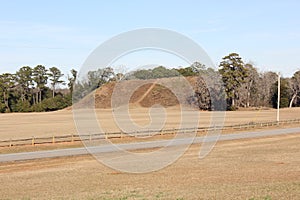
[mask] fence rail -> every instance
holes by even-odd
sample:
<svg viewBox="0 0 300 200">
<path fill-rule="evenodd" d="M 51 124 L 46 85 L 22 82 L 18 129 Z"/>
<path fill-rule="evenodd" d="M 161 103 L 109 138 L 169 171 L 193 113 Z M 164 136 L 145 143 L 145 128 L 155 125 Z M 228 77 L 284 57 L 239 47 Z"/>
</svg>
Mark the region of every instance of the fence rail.
<svg viewBox="0 0 300 200">
<path fill-rule="evenodd" d="M 118 132 L 102 133 L 97 133 L 82 135 L 74 134 L 57 136 L 45 137 L 35 137 L 19 139 L 0 140 L 0 147 L 8 147 L 17 146 L 32 145 L 32 146 L 40 144 L 50 144 L 71 142 L 90 141 L 94 141 L 106 139 L 119 138 L 134 136 L 149 136 L 157 134 L 163 135 L 166 134 L 185 133 L 197 131 L 197 133 L 201 132 L 205 132 L 219 130 L 243 130 L 259 128 L 279 126 L 279 125 L 296 124 L 300 124 L 300 119 L 294 119 L 290 120 L 284 120 L 277 122 L 278 121 L 262 122 L 259 123 L 255 122 L 233 125 L 220 126 L 200 127 L 196 127 L 177 129 L 148 130 L 146 131 L 133 131 L 129 133 Z"/>
</svg>

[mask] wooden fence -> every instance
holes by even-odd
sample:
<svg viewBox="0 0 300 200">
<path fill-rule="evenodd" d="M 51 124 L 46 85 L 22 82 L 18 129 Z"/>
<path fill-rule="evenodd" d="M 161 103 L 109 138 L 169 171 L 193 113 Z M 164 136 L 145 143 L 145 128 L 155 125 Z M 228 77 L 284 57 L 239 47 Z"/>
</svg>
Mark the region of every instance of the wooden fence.
<svg viewBox="0 0 300 200">
<path fill-rule="evenodd" d="M 46 137 L 36 137 L 20 139 L 0 140 L 0 147 L 9 147 L 16 146 L 31 145 L 33 146 L 39 144 L 50 144 L 70 142 L 90 141 L 94 141 L 106 139 L 119 138 L 134 136 L 150 136 L 156 134 L 162 135 L 166 134 L 185 133 L 197 131 L 197 133 L 210 131 L 217 130 L 230 130 L 234 131 L 239 130 L 255 129 L 257 128 L 272 127 L 281 125 L 294 124 L 300 124 L 300 119 L 293 119 L 291 120 L 285 120 L 277 122 L 278 121 L 267 122 L 263 122 L 259 123 L 255 122 L 248 123 L 235 125 L 229 125 L 220 127 L 216 126 L 206 127 L 198 127 L 179 129 L 150 130 L 141 132 L 136 131 L 136 132 L 127 133 L 119 132 L 101 133 L 81 135 L 75 134 L 58 136 Z"/>
</svg>

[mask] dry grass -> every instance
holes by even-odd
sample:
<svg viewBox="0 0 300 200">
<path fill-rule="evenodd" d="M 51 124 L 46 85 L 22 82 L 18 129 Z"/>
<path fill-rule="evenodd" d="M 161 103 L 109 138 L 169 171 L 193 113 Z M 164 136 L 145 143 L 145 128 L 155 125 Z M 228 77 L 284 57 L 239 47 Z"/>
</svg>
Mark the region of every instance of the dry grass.
<svg viewBox="0 0 300 200">
<path fill-rule="evenodd" d="M 4 140 L 35 137 L 58 136 L 76 133 L 76 129 L 71 110 L 63 110 L 61 111 L 46 113 L 22 113 L 0 114 L 0 140 Z M 227 112 L 226 115 L 225 124 L 228 125 L 252 122 L 272 121 L 276 121 L 276 110 L 272 109 L 268 110 L 245 111 Z M 100 109 L 96 111 L 100 124 L 106 132 L 110 132 L 119 130 L 116 124 L 111 110 L 107 109 Z M 142 126 L 148 124 L 150 121 L 149 112 L 148 108 L 135 107 L 130 109 L 130 116 L 135 123 Z M 178 107 L 171 107 L 166 109 L 167 116 L 165 128 L 177 128 L 180 121 L 180 111 Z M 300 108 L 295 108 L 291 109 L 281 109 L 281 120 L 300 118 Z M 208 126 L 210 123 L 211 112 L 200 112 L 199 126 Z"/>
<path fill-rule="evenodd" d="M 35 144 L 34 146 L 30 145 L 18 146 L 4 147 L 0 147 L 0 154 L 17 153 L 24 152 L 28 152 L 48 150 L 52 150 L 70 148 L 74 148 L 83 147 L 86 145 L 79 141 L 75 141 L 77 142 L 69 142 L 42 144 Z M 110 142 L 115 144 L 119 144 L 139 142 L 144 142 L 161 140 L 172 139 L 175 137 L 175 134 L 165 134 L 163 135 L 157 134 L 150 137 L 141 138 L 133 137 L 113 138 L 109 139 Z M 249 128 L 245 129 L 230 129 L 224 130 L 223 129 L 222 134 L 230 134 L 234 133 L 237 134 L 245 132 L 257 131 L 274 130 L 280 128 L 280 129 L 287 128 L 294 128 L 299 127 L 298 123 L 295 124 L 290 124 L 278 125 L 270 127 Z M 199 137 L 204 136 L 208 133 L 206 132 L 198 132 L 197 135 Z M 87 145 L 93 145 L 87 142 L 86 146 Z M 96 141 L 94 145 L 97 145 Z"/>
<path fill-rule="evenodd" d="M 193 145 L 182 158 L 172 165 L 162 170 L 146 174 L 125 174 L 110 169 L 99 163 L 90 156 L 70 157 L 0 164 L 0 199 L 253 199 L 300 199 L 300 134 L 266 138 L 219 142 L 211 153 L 203 160 L 198 159 L 199 145 Z M 26 113 L 0 114 L 0 140 L 12 138 L 22 138 L 71 134 L 76 132 L 72 111 L 68 110 L 49 113 Z M 276 109 L 265 110 L 226 112 L 225 125 L 237 124 L 251 122 L 272 121 L 276 120 Z M 2 149 L 0 153 L 5 153 L 74 147 L 82 146 L 80 143 L 71 144 L 63 144 L 27 147 L 18 147 Z M 102 126 L 109 131 L 117 130 L 117 127 L 113 119 L 111 110 L 107 109 L 97 110 L 97 115 Z M 150 121 L 147 108 L 134 107 L 130 110 L 131 117 L 137 124 L 144 125 Z M 180 119 L 180 113 L 177 107 L 167 108 L 167 120 L 166 127 L 173 127 L 177 125 Z M 300 108 L 281 109 L 281 119 L 290 119 L 299 118 Z M 200 112 L 200 126 L 207 126 L 210 122 L 211 112 Z M 132 141 L 132 139 L 114 139 L 115 143 Z M 152 139 L 165 139 L 173 136 L 158 136 Z"/>
<path fill-rule="evenodd" d="M 64 143 L 46 144 L 33 145 L 35 146 L 29 145 L 20 146 L 4 147 L 0 147 L 0 154 L 16 153 L 25 152 L 41 151 L 46 150 L 54 150 L 58 149 L 73 148 L 81 147 L 85 146 L 80 142 L 78 142 L 70 143 L 72 142 L 68 142 Z"/>
<path fill-rule="evenodd" d="M 90 156 L 73 157 L 0 164 L 0 199 L 119 199 L 300 199 L 300 134 L 245 140 L 219 142 L 214 149 L 206 158 L 198 160 L 199 145 L 194 145 L 174 164 L 159 171 L 145 174 L 131 174 L 121 173 L 106 167 L 95 160 Z"/>
<path fill-rule="evenodd" d="M 56 136 L 74 133 L 76 133 L 75 124 L 73 118 L 72 111 L 68 110 L 48 113 L 22 113 L 0 114 L 0 140 L 27 138 L 31 138 L 32 136 L 39 137 Z M 258 122 L 275 120 L 276 110 L 272 109 L 268 110 L 226 112 L 225 125 L 246 123 L 247 122 Z M 42 145 L 30 146 L 18 146 L 9 148 L 5 147 L 0 148 L 0 153 L 12 153 L 28 151 L 48 150 L 64 148 L 79 147 L 83 145 L 79 142 L 72 143 L 66 143 Z M 97 111 L 99 121 L 104 130 L 113 131 L 118 130 L 116 123 L 115 124 L 111 110 L 103 109 Z M 131 117 L 134 122 L 140 125 L 144 125 L 149 123 L 148 109 L 139 107 L 131 107 Z M 180 113 L 178 107 L 169 107 L 167 110 L 167 118 L 165 126 L 167 128 L 173 128 L 177 126 L 180 121 Z M 154 140 L 169 139 L 175 136 L 171 135 L 155 135 L 154 137 L 138 138 L 133 138 L 111 139 L 111 142 L 116 143 L 137 142 Z M 291 119 L 300 118 L 299 114 L 300 108 L 295 108 L 291 109 L 281 109 L 281 119 Z M 209 126 L 211 114 L 211 112 L 200 112 L 199 126 Z M 237 132 L 243 132 L 243 130 L 225 130 L 222 134 Z M 289 125 L 280 126 L 279 128 L 300 126 L 297 124 L 291 124 Z M 252 129 L 250 131 L 265 130 L 265 128 L 261 129 Z M 199 132 L 198 137 L 206 134 L 202 132 Z M 279 127 L 270 127 L 274 129 Z"/>
</svg>

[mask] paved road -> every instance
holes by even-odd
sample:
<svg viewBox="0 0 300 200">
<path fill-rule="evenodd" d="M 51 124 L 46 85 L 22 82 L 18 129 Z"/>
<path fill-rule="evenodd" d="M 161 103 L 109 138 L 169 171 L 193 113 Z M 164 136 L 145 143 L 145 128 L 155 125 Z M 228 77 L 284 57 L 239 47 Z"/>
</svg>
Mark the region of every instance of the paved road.
<svg viewBox="0 0 300 200">
<path fill-rule="evenodd" d="M 47 158 L 51 158 L 68 156 L 85 155 L 91 153 L 100 153 L 111 152 L 116 151 L 117 148 L 110 145 L 104 145 L 102 146 L 89 147 L 89 151 L 85 148 L 73 148 L 54 150 L 43 151 L 33 152 L 15 153 L 11 154 L 0 154 L 0 162 L 4 162 L 19 161 L 36 159 Z M 300 134 L 300 128 L 287 128 L 289 129 L 266 130 L 267 131 L 250 132 L 221 135 L 219 138 L 213 137 L 196 137 L 193 142 L 194 144 L 198 143 L 207 142 L 212 142 L 216 140 L 221 141 L 242 139 L 263 137 L 290 134 Z M 162 140 L 158 141 L 154 141 L 134 143 L 119 144 L 115 145 L 119 148 L 127 150 L 149 149 L 152 148 L 163 147 L 170 144 L 170 140 Z M 172 141 L 171 146 L 177 146 L 187 144 L 190 142 L 191 138 L 187 138 L 183 139 L 177 139 Z"/>
</svg>

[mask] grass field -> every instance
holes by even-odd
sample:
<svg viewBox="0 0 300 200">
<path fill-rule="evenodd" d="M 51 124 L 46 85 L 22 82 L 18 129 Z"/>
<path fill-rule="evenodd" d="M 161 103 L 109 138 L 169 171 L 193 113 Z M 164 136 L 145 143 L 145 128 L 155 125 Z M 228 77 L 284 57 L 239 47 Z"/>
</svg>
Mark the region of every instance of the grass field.
<svg viewBox="0 0 300 200">
<path fill-rule="evenodd" d="M 0 199 L 132 199 L 250 199 L 300 199 L 300 134 L 294 134 L 264 138 L 219 142 L 210 154 L 202 160 L 197 159 L 200 145 L 192 145 L 188 151 L 175 163 L 159 171 L 145 174 L 130 174 L 118 172 L 103 165 L 90 156 L 67 157 L 52 159 L 44 159 L 31 161 L 4 163 L 0 163 Z M 0 115 L 0 139 L 15 138 L 24 138 L 33 136 L 46 136 L 70 134 L 76 132 L 71 110 L 64 110 L 50 113 L 17 113 Z M 227 125 L 253 122 L 276 121 L 276 110 L 263 110 L 227 112 L 225 121 Z M 111 110 L 97 110 L 97 115 L 104 127 L 111 131 L 116 129 L 116 125 L 113 119 Z M 130 114 L 135 123 L 142 125 L 149 122 L 148 110 L 144 108 L 133 108 Z M 179 113 L 177 107 L 167 109 L 166 127 L 171 127 L 178 123 Z M 281 120 L 299 118 L 300 108 L 281 109 Z M 80 144 L 65 144 L 56 146 L 32 146 L 24 147 L 26 151 L 80 146 Z M 210 121 L 211 112 L 200 112 L 200 126 L 206 126 Z M 0 152 L 5 153 L 17 151 L 24 151 L 23 147 L 16 149 L 7 147 Z M 127 139 L 117 139 L 120 142 Z"/>
<path fill-rule="evenodd" d="M 72 110 L 63 110 L 61 111 L 46 113 L 20 113 L 0 114 L 0 140 L 25 138 L 49 136 L 50 137 L 54 135 L 56 136 L 76 133 L 76 127 L 73 118 Z M 239 111 L 231 112 L 226 112 L 225 124 L 229 125 L 252 122 L 276 121 L 276 110 L 272 109 L 268 110 Z M 114 119 L 111 109 L 97 109 L 96 112 L 100 123 L 104 130 L 110 132 L 119 131 Z M 135 107 L 130 110 L 130 116 L 136 124 L 143 126 L 150 122 L 149 112 L 148 108 Z M 166 108 L 166 121 L 165 128 L 176 128 L 176 127 L 180 121 L 180 111 L 178 107 Z M 281 120 L 300 118 L 300 108 L 294 108 L 290 109 L 281 109 Z M 209 126 L 211 121 L 211 112 L 200 112 L 199 126 Z"/>
<path fill-rule="evenodd" d="M 198 160 L 199 145 L 194 145 L 175 163 L 159 171 L 145 174 L 131 174 L 121 173 L 106 167 L 98 162 L 90 156 L 84 156 L 11 163 L 0 163 L 0 199 L 300 199 L 300 134 L 282 136 L 247 140 L 219 142 L 211 153 L 202 160 Z"/>
</svg>

